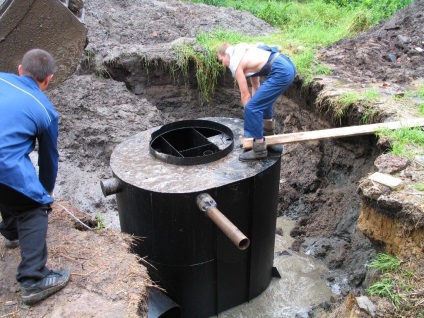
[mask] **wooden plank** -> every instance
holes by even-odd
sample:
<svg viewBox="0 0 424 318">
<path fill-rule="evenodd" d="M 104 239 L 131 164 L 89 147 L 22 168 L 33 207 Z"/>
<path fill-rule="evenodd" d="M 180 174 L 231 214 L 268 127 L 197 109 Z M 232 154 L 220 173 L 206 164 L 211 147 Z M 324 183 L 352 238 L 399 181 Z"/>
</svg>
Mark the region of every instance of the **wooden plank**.
<svg viewBox="0 0 424 318">
<path fill-rule="evenodd" d="M 402 128 L 406 128 L 424 126 L 424 118 L 412 118 L 408 119 L 405 119 L 401 121 L 382 123 L 336 128 L 321 130 L 301 132 L 268 136 L 266 138 L 267 145 L 271 145 L 293 143 L 305 141 L 309 141 L 330 138 L 336 138 L 370 134 L 374 133 L 383 128 L 392 130 Z M 251 149 L 253 144 L 253 138 L 243 138 L 242 141 L 241 147 L 245 149 Z"/>
</svg>

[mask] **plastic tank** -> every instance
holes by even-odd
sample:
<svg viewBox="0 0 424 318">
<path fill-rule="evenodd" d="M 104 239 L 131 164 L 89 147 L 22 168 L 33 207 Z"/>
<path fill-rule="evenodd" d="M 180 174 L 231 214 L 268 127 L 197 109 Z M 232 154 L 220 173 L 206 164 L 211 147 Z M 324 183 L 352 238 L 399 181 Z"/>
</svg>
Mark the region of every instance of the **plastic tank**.
<svg viewBox="0 0 424 318">
<path fill-rule="evenodd" d="M 166 291 L 166 295 L 182 310 L 173 312 L 174 317 L 209 317 L 248 301 L 257 296 L 267 288 L 276 270 L 273 266 L 275 232 L 280 172 L 281 152 L 269 152 L 267 159 L 245 163 L 238 160 L 243 129 L 243 120 L 228 118 L 207 118 L 198 120 L 181 121 L 139 133 L 129 138 L 116 147 L 111 157 L 111 167 L 115 178 L 100 182 L 105 195 L 116 194 L 121 230 L 139 237 L 134 250 L 149 264 L 148 268 L 151 278 Z M 199 200 L 206 197 L 213 201 L 215 205 L 202 210 Z M 207 213 L 213 210 L 219 214 L 217 220 Z M 220 223 L 228 221 L 227 234 Z M 168 317 L 166 308 L 162 315 Z M 233 233 L 242 236 L 231 237 Z"/>
</svg>

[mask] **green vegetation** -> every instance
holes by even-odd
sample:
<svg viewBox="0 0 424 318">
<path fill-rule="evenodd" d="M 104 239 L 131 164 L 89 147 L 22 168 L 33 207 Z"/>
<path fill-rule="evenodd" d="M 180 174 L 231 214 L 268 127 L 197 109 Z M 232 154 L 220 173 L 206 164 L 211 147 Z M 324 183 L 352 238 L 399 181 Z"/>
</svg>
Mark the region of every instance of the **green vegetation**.
<svg viewBox="0 0 424 318">
<path fill-rule="evenodd" d="M 423 312 L 420 308 L 420 304 L 423 300 L 421 294 L 419 278 L 414 275 L 414 272 L 419 272 L 419 264 L 414 260 L 401 260 L 394 256 L 387 254 L 378 254 L 374 260 L 372 260 L 368 266 L 377 270 L 380 275 L 379 280 L 372 284 L 367 290 L 367 295 L 375 295 L 389 299 L 396 309 L 396 317 L 423 317 Z"/>
<path fill-rule="evenodd" d="M 96 214 L 95 219 L 95 220 L 97 223 L 97 229 L 103 229 L 105 228 L 104 217 L 101 215 L 100 214 Z"/>
<path fill-rule="evenodd" d="M 202 48 L 206 48 L 207 56 L 192 52 L 190 56 L 196 60 L 214 58 L 219 44 L 226 42 L 232 44 L 243 41 L 250 43 L 263 42 L 269 44 L 279 45 L 285 53 L 291 57 L 296 66 L 298 74 L 304 78 L 305 83 L 309 82 L 316 76 L 322 74 L 329 74 L 329 70 L 318 62 L 315 57 L 317 48 L 329 45 L 340 39 L 353 36 L 375 25 L 381 20 L 390 16 L 398 10 L 410 4 L 413 0 L 358 0 L 354 1 L 342 0 L 309 0 L 301 1 L 279 0 L 191 0 L 191 2 L 202 3 L 216 6 L 231 7 L 249 12 L 281 30 L 269 36 L 250 37 L 219 30 L 212 34 L 198 36 L 197 42 Z M 215 75 L 217 71 L 216 65 L 209 61 L 198 63 L 201 67 L 213 67 L 213 70 L 197 70 L 203 73 L 197 78 L 202 78 L 207 74 L 207 79 L 214 79 L 208 75 Z"/>
<path fill-rule="evenodd" d="M 417 155 L 424 155 L 424 132 L 419 126 L 414 128 L 402 128 L 394 130 L 383 129 L 377 132 L 377 136 L 383 137 L 390 139 L 391 149 L 390 153 L 407 158 L 412 159 Z"/>
<path fill-rule="evenodd" d="M 418 112 L 419 116 L 424 116 L 424 86 L 420 86 L 417 91 L 412 91 L 408 92 L 408 97 L 413 98 L 417 98 L 423 101 L 423 102 L 416 103 L 416 104 L 418 108 Z"/>
<path fill-rule="evenodd" d="M 399 259 L 391 255 L 387 254 L 379 253 L 381 254 L 377 254 L 376 258 L 370 262 L 368 266 L 372 268 L 374 268 L 384 274 L 385 273 L 393 272 L 398 270 L 400 266 L 400 262 Z"/>
<path fill-rule="evenodd" d="M 377 91 L 373 89 L 369 89 L 361 93 L 357 91 L 346 92 L 336 97 L 329 99 L 325 104 L 322 96 L 317 99 L 318 107 L 322 112 L 325 108 L 327 112 L 331 112 L 331 117 L 338 121 L 341 125 L 341 120 L 346 116 L 350 106 L 355 105 L 361 105 L 363 109 L 363 114 L 361 118 L 362 123 L 370 123 L 377 112 L 376 108 L 374 106 L 381 96 Z"/>
<path fill-rule="evenodd" d="M 209 103 L 210 102 L 216 87 L 218 75 L 225 73 L 225 68 L 217 61 L 216 53 L 219 46 L 226 39 L 230 38 L 236 41 L 246 41 L 247 37 L 243 37 L 242 35 L 218 30 L 212 34 L 198 34 L 196 40 L 197 45 L 197 50 L 194 49 L 193 45 L 187 44 L 178 45 L 174 48 L 176 52 L 178 68 L 183 74 L 187 75 L 190 62 L 194 63 L 196 71 L 196 78 L 199 88 L 200 97 Z"/>
<path fill-rule="evenodd" d="M 424 192 L 424 183 L 417 183 L 413 185 L 414 188 L 419 191 Z"/>
</svg>

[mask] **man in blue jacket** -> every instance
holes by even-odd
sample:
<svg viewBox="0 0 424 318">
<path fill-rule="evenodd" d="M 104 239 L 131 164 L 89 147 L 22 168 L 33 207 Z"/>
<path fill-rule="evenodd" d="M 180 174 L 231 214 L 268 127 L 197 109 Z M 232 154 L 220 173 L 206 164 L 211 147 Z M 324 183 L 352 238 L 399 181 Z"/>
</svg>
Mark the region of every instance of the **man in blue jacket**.
<svg viewBox="0 0 424 318">
<path fill-rule="evenodd" d="M 40 301 L 66 286 L 70 278 L 69 270 L 52 271 L 46 267 L 47 259 L 47 250 L 46 239 L 48 224 L 48 215 L 51 210 L 50 204 L 54 201 L 53 194 L 58 168 L 58 151 L 57 147 L 59 115 L 43 91 L 47 88 L 52 78 L 55 66 L 55 61 L 49 53 L 40 49 L 32 49 L 25 54 L 18 68 L 18 75 L 0 72 L 0 210 L 2 218 L 0 225 L 0 233 L 5 237 L 5 244 L 7 248 L 16 248 L 20 246 L 21 252 L 21 261 L 17 270 L 17 279 L 20 284 L 23 302 L 30 305 Z M 29 156 L 35 148 L 38 141 L 38 161 L 39 171 L 38 176 Z"/>
</svg>

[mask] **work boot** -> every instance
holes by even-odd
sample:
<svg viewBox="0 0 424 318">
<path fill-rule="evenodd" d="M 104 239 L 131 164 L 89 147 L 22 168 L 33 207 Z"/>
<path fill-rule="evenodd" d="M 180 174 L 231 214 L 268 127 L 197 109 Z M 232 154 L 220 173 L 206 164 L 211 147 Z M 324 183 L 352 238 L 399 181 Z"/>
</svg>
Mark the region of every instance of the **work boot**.
<svg viewBox="0 0 424 318">
<path fill-rule="evenodd" d="M 13 249 L 19 247 L 19 240 L 9 240 L 5 238 L 5 247 L 9 249 Z"/>
<path fill-rule="evenodd" d="M 270 136 L 275 135 L 275 120 L 273 119 L 271 120 L 263 120 L 263 132 L 264 136 Z M 277 152 L 282 153 L 283 149 L 283 145 L 274 145 L 272 146 L 268 146 L 268 150 L 270 150 L 274 152 Z"/>
<path fill-rule="evenodd" d="M 261 159 L 266 158 L 268 153 L 267 150 L 266 141 L 261 142 L 257 142 L 254 138 L 253 140 L 253 149 L 243 153 L 239 156 L 239 160 L 242 161 L 247 161 Z"/>
<path fill-rule="evenodd" d="M 70 271 L 66 269 L 64 270 L 52 271 L 45 277 L 37 281 L 33 280 L 33 279 L 22 282 L 20 284 L 23 302 L 28 305 L 32 305 L 43 300 L 66 286 L 70 279 Z"/>
<path fill-rule="evenodd" d="M 275 134 L 275 120 L 273 119 L 271 120 L 263 120 L 263 132 L 264 136 L 270 136 Z"/>
</svg>

